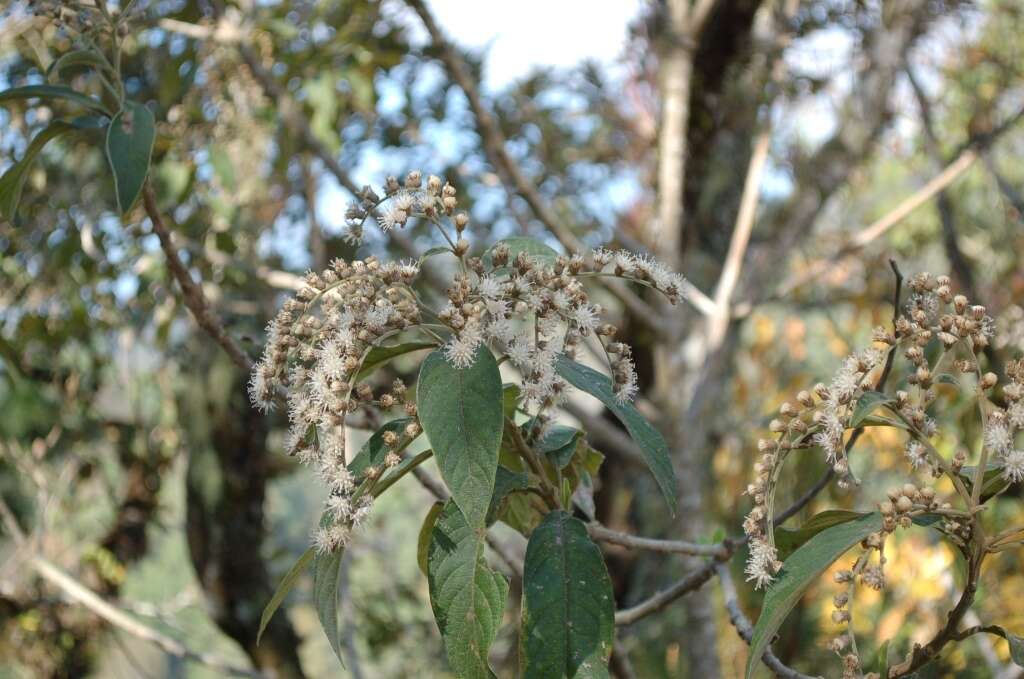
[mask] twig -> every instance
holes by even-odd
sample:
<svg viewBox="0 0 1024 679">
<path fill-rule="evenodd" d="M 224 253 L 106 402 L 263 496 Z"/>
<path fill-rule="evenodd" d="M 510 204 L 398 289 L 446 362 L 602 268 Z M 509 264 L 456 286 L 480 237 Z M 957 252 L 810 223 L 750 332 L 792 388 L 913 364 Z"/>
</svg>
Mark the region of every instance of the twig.
<svg viewBox="0 0 1024 679">
<path fill-rule="evenodd" d="M 153 230 L 158 237 L 166 257 L 169 269 L 181 288 L 184 302 L 201 328 L 207 332 L 226 352 L 233 362 L 247 372 L 252 366 L 251 360 L 227 332 L 221 320 L 211 309 L 208 301 L 200 285 L 195 282 L 182 261 L 159 211 L 153 190 L 147 180 L 143 189 L 143 199 L 145 210 L 150 219 Z"/>
<path fill-rule="evenodd" d="M 729 616 L 730 621 L 741 638 L 749 644 L 753 636 L 753 628 L 751 623 L 740 608 L 734 583 L 727 564 L 721 563 L 715 563 L 715 570 L 722 588 L 724 604 Z M 787 679 L 816 679 L 808 675 L 803 674 L 785 665 L 772 651 L 770 647 L 763 653 L 761 661 L 779 677 Z"/>
<path fill-rule="evenodd" d="M 589 535 L 596 540 L 618 545 L 629 548 L 668 553 L 676 553 L 700 556 L 709 556 L 723 558 L 727 558 L 732 554 L 722 543 L 706 544 L 700 544 L 683 541 L 655 539 L 637 536 L 609 529 L 595 522 L 587 525 Z"/>
</svg>

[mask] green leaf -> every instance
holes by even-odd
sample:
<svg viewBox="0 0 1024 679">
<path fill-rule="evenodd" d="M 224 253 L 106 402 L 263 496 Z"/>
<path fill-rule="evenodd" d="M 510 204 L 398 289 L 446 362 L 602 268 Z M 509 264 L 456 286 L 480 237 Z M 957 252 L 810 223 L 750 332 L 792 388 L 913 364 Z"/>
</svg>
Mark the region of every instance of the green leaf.
<svg viewBox="0 0 1024 679">
<path fill-rule="evenodd" d="M 564 469 L 572 460 L 578 442 L 583 435 L 583 431 L 564 425 L 553 425 L 543 439 L 536 444 L 536 449 L 560 469 Z"/>
<path fill-rule="evenodd" d="M 677 505 L 677 481 L 668 452 L 667 445 L 661 435 L 639 412 L 631 402 L 619 402 L 614 393 L 612 382 L 606 375 L 574 361 L 562 355 L 556 359 L 556 371 L 573 386 L 597 398 L 617 417 L 640 448 L 642 454 L 673 514 Z"/>
<path fill-rule="evenodd" d="M 485 521 L 487 525 L 491 525 L 498 517 L 504 505 L 508 495 L 516 491 L 526 489 L 529 484 L 529 475 L 524 472 L 516 472 L 499 465 L 497 469 L 494 492 L 492 496 Z"/>
<path fill-rule="evenodd" d="M 96 52 L 92 50 L 74 50 L 63 55 L 52 63 L 46 73 L 48 82 L 53 83 L 58 81 L 63 70 L 70 67 L 78 65 L 85 65 L 94 67 L 98 71 L 102 72 L 106 69 L 106 65 Z"/>
<path fill-rule="evenodd" d="M 448 362 L 440 350 L 432 352 L 422 363 L 417 388 L 417 405 L 420 422 L 433 449 L 441 474 L 455 501 L 472 527 L 483 527 L 494 489 L 499 450 L 503 431 L 503 402 L 501 377 L 497 363 L 488 348 L 481 345 L 471 366 L 460 369 Z"/>
<path fill-rule="evenodd" d="M 362 366 L 356 375 L 355 382 L 362 381 L 380 367 L 397 357 L 413 352 L 435 347 L 435 343 L 419 341 L 421 342 L 409 342 L 391 346 L 374 346 L 367 354 L 363 361 Z"/>
<path fill-rule="evenodd" d="M 31 141 L 22 158 L 0 176 L 0 213 L 9 221 L 14 221 L 25 183 L 32 164 L 48 142 L 55 138 L 77 129 L 74 125 L 64 121 L 59 120 L 53 122 L 37 134 Z"/>
<path fill-rule="evenodd" d="M 0 103 L 13 100 L 30 99 L 57 99 L 67 101 L 108 116 L 111 114 L 100 101 L 76 91 L 69 87 L 58 85 L 32 85 L 14 88 L 0 92 Z"/>
<path fill-rule="evenodd" d="M 866 513 L 846 510 L 826 510 L 814 516 L 798 528 L 794 529 L 779 527 L 775 529 L 775 541 L 779 559 L 784 560 L 794 551 L 813 537 L 822 531 L 833 526 L 851 521 L 866 515 Z"/>
<path fill-rule="evenodd" d="M 344 550 L 339 549 L 334 552 L 322 554 L 316 554 L 314 560 L 314 580 L 313 601 L 322 627 L 338 659 L 344 664 L 341 649 L 341 641 L 338 622 L 338 590 L 340 569 Z"/>
<path fill-rule="evenodd" d="M 528 544 L 524 567 L 522 628 L 521 637 L 523 676 L 533 679 L 546 679 L 608 677 L 608 661 L 612 650 L 615 605 L 611 583 L 600 549 L 591 540 L 583 523 L 562 511 L 550 512 L 533 533 Z"/>
<path fill-rule="evenodd" d="M 874 391 L 866 391 L 858 400 L 850 419 L 849 426 L 853 428 L 859 427 L 863 421 L 877 409 L 895 402 L 893 399 L 882 393 Z"/>
<path fill-rule="evenodd" d="M 368 439 L 357 454 L 348 465 L 349 471 L 357 476 L 365 472 L 368 467 L 382 465 L 389 450 L 384 442 L 384 435 L 389 432 L 394 432 L 404 437 L 404 430 L 407 425 L 415 421 L 415 418 L 404 417 L 387 422 Z"/>
<path fill-rule="evenodd" d="M 525 252 L 529 258 L 543 266 L 551 266 L 559 255 L 555 250 L 535 239 L 524 237 L 513 237 L 498 241 L 484 254 L 483 261 L 488 266 L 492 266 L 493 250 L 503 244 L 509 247 L 509 264 L 513 263 L 521 252 Z"/>
<path fill-rule="evenodd" d="M 118 206 L 122 214 L 129 211 L 140 193 L 148 173 L 155 136 L 155 122 L 152 112 L 145 106 L 136 102 L 126 101 L 122 110 L 113 118 L 107 132 L 106 153 L 113 173 Z"/>
<path fill-rule="evenodd" d="M 471 526 L 455 503 L 450 500 L 441 512 L 434 527 L 427 559 L 429 588 L 431 603 L 449 661 L 457 676 L 463 679 L 489 679 L 494 676 L 487 662 L 488 650 L 496 635 L 503 616 L 509 585 L 504 576 L 490 569 L 484 558 L 484 533 Z"/>
<path fill-rule="evenodd" d="M 262 635 L 274 614 L 298 580 L 301 575 L 309 566 L 316 556 L 316 551 L 315 547 L 310 547 L 300 557 L 280 582 L 277 589 L 263 611 L 261 616 L 256 643 L 259 644 Z"/>
<path fill-rule="evenodd" d="M 432 538 L 432 532 L 439 516 L 445 505 L 441 502 L 435 502 L 425 516 L 418 536 L 417 547 L 417 562 L 420 569 L 424 575 L 428 575 L 428 553 Z"/>
<path fill-rule="evenodd" d="M 898 429 L 908 430 L 907 425 L 899 420 L 887 418 L 875 415 L 868 415 L 861 420 L 858 424 L 859 427 L 882 426 L 900 428 Z"/>
<path fill-rule="evenodd" d="M 753 631 L 745 676 L 749 679 L 776 632 L 808 587 L 835 561 L 851 548 L 872 533 L 881 531 L 882 519 L 880 513 L 874 512 L 854 520 L 827 528 L 816 535 L 799 548 L 786 560 L 775 581 L 766 592 L 761 612 Z"/>
</svg>

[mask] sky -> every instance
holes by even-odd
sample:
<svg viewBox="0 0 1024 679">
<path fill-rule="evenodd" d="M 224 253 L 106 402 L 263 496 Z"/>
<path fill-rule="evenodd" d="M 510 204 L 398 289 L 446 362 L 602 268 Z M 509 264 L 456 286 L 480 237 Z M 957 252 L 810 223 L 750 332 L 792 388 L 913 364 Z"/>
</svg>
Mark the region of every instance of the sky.
<svg viewBox="0 0 1024 679">
<path fill-rule="evenodd" d="M 638 0 L 519 0 L 509 3 L 474 0 L 431 0 L 428 4 L 452 41 L 461 46 L 476 49 L 485 48 L 487 57 L 484 85 L 489 90 L 500 89 L 539 66 L 570 67 L 585 59 L 593 59 L 610 67 L 622 51 L 626 41 L 628 25 L 639 13 L 644 4 Z"/>
</svg>

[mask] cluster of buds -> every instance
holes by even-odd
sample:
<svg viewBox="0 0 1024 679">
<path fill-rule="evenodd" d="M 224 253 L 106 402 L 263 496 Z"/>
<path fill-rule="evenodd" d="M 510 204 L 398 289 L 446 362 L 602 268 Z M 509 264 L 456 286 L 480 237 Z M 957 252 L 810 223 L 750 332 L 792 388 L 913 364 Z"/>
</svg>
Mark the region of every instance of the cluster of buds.
<svg viewBox="0 0 1024 679">
<path fill-rule="evenodd" d="M 1018 445 L 1019 434 L 1024 430 L 1024 360 L 1016 360 L 1009 363 L 1006 371 L 1010 381 L 1001 388 L 1006 408 L 993 404 L 987 418 L 983 441 L 993 459 L 1001 466 L 1003 476 L 1007 482 L 1014 483 L 1024 481 L 1024 449 Z M 983 390 L 990 390 L 997 386 L 997 380 L 984 375 L 979 382 L 979 387 Z"/>
<path fill-rule="evenodd" d="M 348 529 L 363 519 L 368 507 L 351 501 L 357 482 L 346 466 L 345 417 L 361 408 L 402 405 L 415 408 L 394 390 L 375 400 L 371 386 L 357 377 L 367 352 L 384 339 L 419 324 L 420 312 L 409 287 L 419 273 L 415 264 L 382 263 L 373 257 L 349 263 L 338 259 L 325 272 L 306 274 L 304 285 L 293 298 L 287 300 L 267 329 L 267 343 L 262 357 L 253 370 L 249 385 L 250 398 L 256 406 L 266 411 L 273 407 L 278 390 L 286 394 L 290 427 L 286 442 L 287 452 L 313 467 L 330 489 L 336 523 L 318 530 L 316 544 L 342 546 L 348 538 Z"/>
<path fill-rule="evenodd" d="M 369 186 L 364 186 L 355 200 L 348 205 L 344 217 L 349 230 L 345 238 L 356 245 L 362 241 L 366 219 L 372 216 L 385 233 L 393 228 L 404 228 L 412 217 L 434 220 L 441 215 L 452 217 L 458 233 L 461 234 L 470 221 L 464 212 L 455 213 L 458 206 L 457 192 L 454 186 L 431 174 L 427 179 L 425 185 L 421 171 L 411 171 L 401 183 L 395 176 L 390 176 L 385 180 L 382 196 Z"/>
</svg>

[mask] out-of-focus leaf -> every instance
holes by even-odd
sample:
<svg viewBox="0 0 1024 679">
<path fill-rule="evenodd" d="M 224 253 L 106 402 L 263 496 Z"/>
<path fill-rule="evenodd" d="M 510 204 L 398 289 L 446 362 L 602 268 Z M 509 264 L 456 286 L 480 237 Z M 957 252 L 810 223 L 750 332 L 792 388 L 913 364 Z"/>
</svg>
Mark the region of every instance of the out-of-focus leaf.
<svg viewBox="0 0 1024 679">
<path fill-rule="evenodd" d="M 108 116 L 112 115 L 100 101 L 76 91 L 68 87 L 59 85 L 31 85 L 0 91 L 0 103 L 15 100 L 42 99 L 51 99 L 67 101 Z"/>
<path fill-rule="evenodd" d="M 516 472 L 499 465 L 497 469 L 494 492 L 488 510 L 486 520 L 487 525 L 491 525 L 497 518 L 509 494 L 517 490 L 527 489 L 529 482 L 529 476 L 524 472 Z"/>
<path fill-rule="evenodd" d="M 108 129 L 106 145 L 107 156 L 113 173 L 118 206 L 122 214 L 129 211 L 140 193 L 148 173 L 151 154 L 155 137 L 155 123 L 153 115 L 147 107 L 136 102 L 126 101 L 122 110 L 113 119 Z"/>
<path fill-rule="evenodd" d="M 32 164 L 48 142 L 62 135 L 75 130 L 75 126 L 65 121 L 58 120 L 53 122 L 37 134 L 30 143 L 23 157 L 0 176 L 0 213 L 9 221 L 14 221 L 25 183 Z"/>
<path fill-rule="evenodd" d="M 513 263 L 521 252 L 526 254 L 530 259 L 544 266 L 550 266 L 558 258 L 558 253 L 547 245 L 535 239 L 524 237 L 514 237 L 497 241 L 483 256 L 484 263 L 488 266 L 492 266 L 494 249 L 504 244 L 510 249 L 509 266 Z"/>
</svg>

